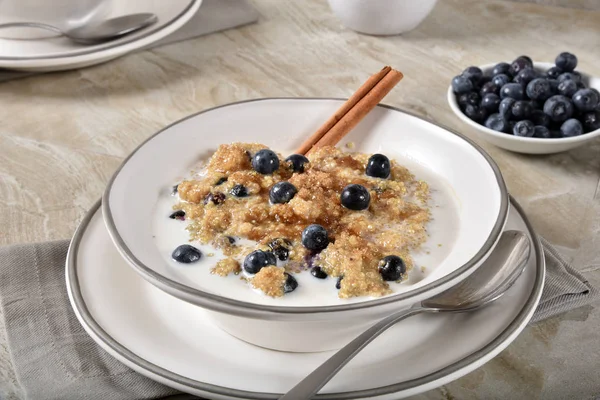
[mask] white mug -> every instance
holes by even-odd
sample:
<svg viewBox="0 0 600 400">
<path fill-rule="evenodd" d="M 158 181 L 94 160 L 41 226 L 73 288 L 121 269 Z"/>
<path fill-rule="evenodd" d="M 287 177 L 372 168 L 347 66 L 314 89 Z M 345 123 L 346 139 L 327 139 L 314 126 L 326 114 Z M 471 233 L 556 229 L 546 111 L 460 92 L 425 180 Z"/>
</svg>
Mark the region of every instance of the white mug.
<svg viewBox="0 0 600 400">
<path fill-rule="evenodd" d="M 418 26 L 430 12 L 436 4 L 437 0 L 329 0 L 330 8 L 346 27 L 359 32 L 374 35 L 395 35 L 410 31 Z"/>
</svg>

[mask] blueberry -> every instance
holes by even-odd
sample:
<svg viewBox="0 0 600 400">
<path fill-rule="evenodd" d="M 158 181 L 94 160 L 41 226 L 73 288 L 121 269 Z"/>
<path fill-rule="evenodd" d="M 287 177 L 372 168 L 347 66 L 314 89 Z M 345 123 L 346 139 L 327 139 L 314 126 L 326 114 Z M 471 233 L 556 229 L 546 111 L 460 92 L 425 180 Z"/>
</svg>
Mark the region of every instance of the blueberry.
<svg viewBox="0 0 600 400">
<path fill-rule="evenodd" d="M 284 285 L 284 293 L 288 293 L 292 292 L 298 287 L 298 283 L 296 279 L 290 274 L 286 272 L 285 273 L 286 279 Z"/>
<path fill-rule="evenodd" d="M 295 186 L 289 182 L 285 181 L 281 181 L 274 184 L 271 188 L 269 194 L 269 198 L 272 204 L 287 203 L 294 197 L 297 192 L 297 190 Z"/>
<path fill-rule="evenodd" d="M 537 126 L 543 126 L 548 127 L 550 124 L 550 117 L 543 112 L 543 110 L 534 110 L 531 114 L 530 120 Z"/>
<path fill-rule="evenodd" d="M 499 93 L 499 89 L 500 87 L 491 82 L 492 81 L 488 82 L 483 85 L 482 86 L 480 90 L 480 96 L 482 97 L 489 93 L 493 93 L 497 94 Z"/>
<path fill-rule="evenodd" d="M 467 105 L 465 108 L 464 112 L 466 116 L 470 118 L 472 120 L 478 123 L 481 123 L 486 119 L 487 115 L 487 111 L 485 108 L 477 106 L 471 105 Z M 496 96 L 495 94 L 491 93 L 490 93 L 485 96 L 491 95 Z"/>
<path fill-rule="evenodd" d="M 389 159 L 385 155 L 381 154 L 373 154 L 368 160 L 366 168 L 366 175 L 371 177 L 384 178 L 384 179 L 389 177 L 391 171 L 391 167 Z"/>
<path fill-rule="evenodd" d="M 500 104 L 500 100 L 499 96 L 493 93 L 487 93 L 483 98 L 481 102 L 481 106 L 485 109 L 490 112 L 496 112 L 498 109 Z"/>
<path fill-rule="evenodd" d="M 341 289 L 341 283 L 343 279 L 343 276 L 342 276 L 338 277 L 338 278 L 336 282 L 336 286 L 335 284 L 336 289 Z"/>
<path fill-rule="evenodd" d="M 511 67 L 511 68 L 514 73 L 514 75 L 516 75 L 521 71 L 525 69 L 532 69 L 533 67 L 532 59 L 526 56 L 520 56 L 512 62 Z"/>
<path fill-rule="evenodd" d="M 508 127 L 509 127 L 507 131 L 508 133 L 512 134 L 514 127 L 518 121 L 513 120 L 509 120 L 508 123 Z"/>
<path fill-rule="evenodd" d="M 276 259 L 273 253 L 260 250 L 255 250 L 246 256 L 243 263 L 243 267 L 245 271 L 251 274 L 255 274 L 259 272 L 263 267 L 270 265 L 276 265 Z"/>
<path fill-rule="evenodd" d="M 572 71 L 576 68 L 577 64 L 577 57 L 572 54 L 567 52 L 563 52 L 558 55 L 555 60 L 556 67 L 564 71 L 568 72 Z"/>
<path fill-rule="evenodd" d="M 582 89 L 586 88 L 586 85 L 581 81 L 576 83 L 578 89 Z"/>
<path fill-rule="evenodd" d="M 219 205 L 223 203 L 226 199 L 226 198 L 225 194 L 218 192 L 213 193 L 211 192 L 206 195 L 203 202 L 206 206 L 209 202 L 211 202 L 216 205 Z"/>
<path fill-rule="evenodd" d="M 462 75 L 468 78 L 475 85 L 479 83 L 483 76 L 483 74 L 482 70 L 478 67 L 474 66 L 470 66 L 463 71 Z"/>
<path fill-rule="evenodd" d="M 505 62 L 501 62 L 501 63 L 496 64 L 492 70 L 492 75 L 495 76 L 503 74 L 508 76 L 511 72 L 511 65 Z"/>
<path fill-rule="evenodd" d="M 529 98 L 533 100 L 541 100 L 545 101 L 547 99 L 552 96 L 552 90 L 550 84 L 547 79 L 543 78 L 537 78 L 528 83 L 526 90 L 526 93 Z"/>
<path fill-rule="evenodd" d="M 564 72 L 563 70 L 555 66 L 552 67 L 546 71 L 546 76 L 551 79 L 557 79 L 558 76 Z"/>
<path fill-rule="evenodd" d="M 378 269 L 384 281 L 396 281 L 402 278 L 403 275 L 406 271 L 406 267 L 404 261 L 400 257 L 393 255 L 384 257 L 379 264 Z"/>
<path fill-rule="evenodd" d="M 201 258 L 202 254 L 200 250 L 190 245 L 185 244 L 177 247 L 172 253 L 172 258 L 176 261 L 180 263 L 184 263 L 186 264 L 193 263 L 197 261 Z"/>
<path fill-rule="evenodd" d="M 459 105 L 463 107 L 465 107 L 470 104 L 471 105 L 479 105 L 480 101 L 481 101 L 481 97 L 478 92 L 470 92 L 468 93 L 464 93 L 460 95 L 459 95 L 457 100 Z"/>
<path fill-rule="evenodd" d="M 512 81 L 520 84 L 525 88 L 531 81 L 535 79 L 539 76 L 537 72 L 533 69 L 522 69 Z"/>
<path fill-rule="evenodd" d="M 505 133 L 509 132 L 509 126 L 508 121 L 497 113 L 489 116 L 485 122 L 485 126 L 490 129 L 501 132 L 505 132 Z"/>
<path fill-rule="evenodd" d="M 595 112 L 590 112 L 585 114 L 581 117 L 581 121 L 585 132 L 591 132 L 600 129 L 600 111 L 593 111 Z"/>
<path fill-rule="evenodd" d="M 302 235 L 302 243 L 306 249 L 315 251 L 319 251 L 325 249 L 329 243 L 328 234 L 326 230 L 323 226 L 316 224 L 311 224 L 303 230 Z"/>
<path fill-rule="evenodd" d="M 551 134 L 549 130 L 546 126 L 536 125 L 534 128 L 534 133 L 533 137 L 540 138 L 548 139 L 551 138 Z"/>
<path fill-rule="evenodd" d="M 521 120 L 523 121 L 518 121 L 515 125 L 513 129 L 513 135 L 521 137 L 531 137 L 534 135 L 535 131 L 535 127 L 533 123 L 531 121 L 527 120 Z"/>
<path fill-rule="evenodd" d="M 550 85 L 551 91 L 553 95 L 555 94 L 559 94 L 558 91 L 558 85 L 561 83 L 556 79 L 547 79 L 547 80 Z"/>
<path fill-rule="evenodd" d="M 262 174 L 271 174 L 279 169 L 279 159 L 276 153 L 271 150 L 267 149 L 262 149 L 256 153 L 252 159 L 252 165 L 254 170 Z"/>
<path fill-rule="evenodd" d="M 557 93 L 570 98 L 571 97 L 577 92 L 578 88 L 578 86 L 576 82 L 572 80 L 564 80 L 558 84 L 557 91 Z"/>
<path fill-rule="evenodd" d="M 524 97 L 524 89 L 522 85 L 518 83 L 509 83 L 505 85 L 500 89 L 500 97 L 503 99 L 508 97 L 512 98 L 516 100 L 522 100 Z"/>
<path fill-rule="evenodd" d="M 572 99 L 573 103 L 578 110 L 583 112 L 587 112 L 595 110 L 599 104 L 600 100 L 598 93 L 590 89 L 580 89 L 573 95 Z"/>
<path fill-rule="evenodd" d="M 240 184 L 236 184 L 231 190 L 230 192 L 233 196 L 238 197 L 244 197 L 248 196 L 248 193 L 246 187 Z"/>
<path fill-rule="evenodd" d="M 326 272 L 319 266 L 315 266 L 310 270 L 311 275 L 319 279 L 326 279 L 328 276 Z"/>
<path fill-rule="evenodd" d="M 310 163 L 309 162 L 308 158 L 303 155 L 299 154 L 293 154 L 291 155 L 285 159 L 285 161 L 291 163 L 292 168 L 293 172 L 303 173 L 304 171 L 304 165 L 308 163 Z"/>
<path fill-rule="evenodd" d="M 185 211 L 182 210 L 178 210 L 170 214 L 169 218 L 171 219 L 184 220 L 185 218 Z"/>
<path fill-rule="evenodd" d="M 269 243 L 269 247 L 274 255 L 281 261 L 286 261 L 289 257 L 289 247 L 292 243 L 286 239 L 279 238 L 273 240 Z"/>
<path fill-rule="evenodd" d="M 511 112 L 513 117 L 517 120 L 529 119 L 533 111 L 532 105 L 530 101 L 523 100 L 519 100 L 514 103 Z"/>
<path fill-rule="evenodd" d="M 560 82 L 561 82 L 565 80 L 574 80 L 575 82 L 576 83 L 581 81 L 581 75 L 577 73 L 573 72 L 565 72 L 558 76 L 557 80 Z"/>
<path fill-rule="evenodd" d="M 462 75 L 457 75 L 459 76 L 455 76 L 452 80 L 451 83 L 454 93 L 459 94 L 470 92 L 473 88 L 473 84 L 471 80 L 467 77 Z"/>
<path fill-rule="evenodd" d="M 218 186 L 226 182 L 229 179 L 226 177 L 221 177 L 215 184 L 215 186 Z"/>
<path fill-rule="evenodd" d="M 357 184 L 352 184 L 345 186 L 341 193 L 340 199 L 343 206 L 351 210 L 364 210 L 368 208 L 370 200 L 370 195 L 368 191 L 364 186 Z"/>
<path fill-rule="evenodd" d="M 500 116 L 505 119 L 509 119 L 512 115 L 512 108 L 516 100 L 512 98 L 508 97 L 503 99 L 502 99 L 499 106 L 499 112 Z"/>
<path fill-rule="evenodd" d="M 579 136 L 579 135 L 583 134 L 583 128 L 579 120 L 573 119 L 567 119 L 562 125 L 560 129 L 562 136 L 566 138 L 569 137 Z"/>
<path fill-rule="evenodd" d="M 511 79 L 508 75 L 504 74 L 501 74 L 494 76 L 491 81 L 492 83 L 498 87 L 501 87 L 511 81 Z"/>
<path fill-rule="evenodd" d="M 564 121 L 570 118 L 573 114 L 573 105 L 570 99 L 564 96 L 560 95 L 556 95 L 551 97 L 545 102 L 543 112 L 551 118 L 552 121 L 558 121 L 556 122 Z"/>
</svg>

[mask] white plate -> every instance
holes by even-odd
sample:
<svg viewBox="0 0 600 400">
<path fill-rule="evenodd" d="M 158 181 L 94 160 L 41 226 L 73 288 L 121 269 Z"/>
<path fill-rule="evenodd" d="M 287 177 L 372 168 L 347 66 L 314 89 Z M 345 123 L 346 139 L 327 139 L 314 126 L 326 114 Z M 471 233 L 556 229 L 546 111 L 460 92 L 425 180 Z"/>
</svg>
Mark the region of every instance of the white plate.
<svg viewBox="0 0 600 400">
<path fill-rule="evenodd" d="M 170 386 L 199 396 L 222 399 L 276 399 L 332 354 L 328 352 L 316 353 L 288 353 L 269 350 L 248 344 L 224 333 L 209 322 L 203 309 L 172 297 L 149 284 L 126 265 L 115 248 L 102 221 L 98 203 L 88 214 L 74 235 L 67 257 L 67 287 L 73 308 L 84 328 L 99 345 L 120 361 L 142 374 Z M 469 373 L 494 357 L 514 340 L 531 318 L 541 296 L 544 278 L 544 260 L 539 241 L 518 205 L 513 202 L 506 229 L 518 229 L 529 233 L 535 249 L 523 274 L 505 296 L 489 307 L 469 314 L 427 315 L 415 316 L 395 326 L 378 338 L 344 368 L 321 392 L 328 394 L 316 398 L 339 399 L 364 398 L 397 399 L 433 389 Z"/>
<path fill-rule="evenodd" d="M 447 99 L 451 109 L 458 118 L 475 129 L 480 138 L 504 149 L 520 153 L 531 154 L 551 154 L 570 150 L 583 145 L 591 141 L 600 136 L 600 129 L 574 137 L 568 138 L 547 139 L 530 137 L 520 137 L 500 132 L 495 131 L 470 119 L 461 111 L 455 95 L 450 85 L 447 92 Z M 579 71 L 588 87 L 593 88 L 600 89 L 600 78 Z M 544 72 L 555 65 L 552 63 L 535 62 L 533 67 L 540 72 Z M 490 73 L 496 63 L 480 66 L 484 74 Z"/>
<path fill-rule="evenodd" d="M 158 22 L 147 28 L 113 41 L 95 45 L 82 45 L 76 44 L 63 37 L 23 40 L 0 38 L 0 68 L 31 71 L 53 71 L 83 67 L 104 62 L 148 45 L 163 38 L 177 30 L 193 17 L 200 7 L 202 0 L 135 0 L 133 1 L 115 1 L 109 17 L 141 12 L 150 12 L 158 15 Z"/>
<path fill-rule="evenodd" d="M 184 268 L 169 261 L 171 250 L 165 246 L 153 229 L 159 199 L 169 194 L 173 185 L 181 180 L 198 162 L 214 152 L 220 144 L 241 141 L 263 143 L 286 155 L 292 153 L 297 146 L 344 102 L 339 99 L 274 98 L 246 101 L 213 108 L 181 120 L 157 133 L 137 148 L 124 162 L 108 185 L 103 198 L 104 219 L 112 238 L 123 255 L 140 274 L 157 286 L 175 296 L 210 309 L 243 316 L 251 315 L 280 320 L 289 317 L 297 321 L 312 313 L 330 312 L 329 319 L 340 316 L 334 312 L 372 308 L 384 305 L 397 308 L 410 305 L 421 296 L 431 296 L 468 275 L 486 258 L 499 237 L 507 215 L 508 195 L 499 169 L 485 152 L 460 135 L 400 110 L 381 105 L 377 107 L 346 136 L 339 146 L 354 141 L 356 151 L 372 153 L 381 152 L 414 170 L 417 176 L 431 176 L 432 190 L 449 191 L 458 211 L 459 223 L 444 225 L 432 222 L 429 229 L 450 230 L 454 241 L 445 258 L 427 267 L 423 279 L 403 285 L 394 295 L 378 299 L 360 298 L 360 302 L 341 301 L 335 296 L 336 304 L 323 304 L 311 297 L 303 297 L 301 303 L 285 299 L 270 300 L 267 296 L 237 295 L 226 287 L 199 275 L 196 267 Z M 436 243 L 426 242 L 432 252 L 439 251 Z"/>
</svg>

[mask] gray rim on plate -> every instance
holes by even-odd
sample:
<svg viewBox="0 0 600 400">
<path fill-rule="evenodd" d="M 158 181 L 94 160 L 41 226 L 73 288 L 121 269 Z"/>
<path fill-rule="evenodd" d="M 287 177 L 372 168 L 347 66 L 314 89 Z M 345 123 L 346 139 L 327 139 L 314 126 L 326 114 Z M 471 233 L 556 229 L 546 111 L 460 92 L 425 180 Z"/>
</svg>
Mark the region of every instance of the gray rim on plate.
<svg viewBox="0 0 600 400">
<path fill-rule="evenodd" d="M 125 359 L 142 370 L 184 387 L 232 398 L 266 400 L 279 398 L 282 394 L 253 392 L 228 388 L 201 382 L 179 375 L 147 361 L 126 348 L 109 335 L 94 319 L 88 310 L 82 295 L 78 280 L 77 269 L 77 255 L 80 242 L 90 221 L 101 205 L 98 201 L 88 213 L 77 229 L 69 247 L 66 263 L 66 274 L 70 285 L 67 289 L 71 292 L 74 305 L 86 326 L 108 347 Z M 437 371 L 419 378 L 377 388 L 354 391 L 315 395 L 316 399 L 342 400 L 376 396 L 394 393 L 424 385 L 445 377 L 467 366 L 476 362 L 497 348 L 515 332 L 533 310 L 542 291 L 544 279 L 545 261 L 540 241 L 519 204 L 510 196 L 511 204 L 524 221 L 531 236 L 536 257 L 536 276 L 533 289 L 522 309 L 512 322 L 497 336 L 488 344 L 481 349 L 452 364 Z"/>
<path fill-rule="evenodd" d="M 484 157 L 494 172 L 501 194 L 501 202 L 499 215 L 489 236 L 480 250 L 468 262 L 444 277 L 421 287 L 417 289 L 379 299 L 345 305 L 301 307 L 288 307 L 263 305 L 236 300 L 198 290 L 169 279 L 149 268 L 136 257 L 126 245 L 116 228 L 109 204 L 109 199 L 113 183 L 123 167 L 135 153 L 141 149 L 144 145 L 155 137 L 167 131 L 173 126 L 196 116 L 220 108 L 234 106 L 250 102 L 277 100 L 291 100 L 308 101 L 312 100 L 341 101 L 346 99 L 332 98 L 264 98 L 235 102 L 201 111 L 179 120 L 167 126 L 151 136 L 139 145 L 123 162 L 112 176 L 102 197 L 102 209 L 104 220 L 110 235 L 122 256 L 148 281 L 162 290 L 178 298 L 196 305 L 216 311 L 235 315 L 271 319 L 277 316 L 285 315 L 310 314 L 346 311 L 368 308 L 403 300 L 408 299 L 445 284 L 476 266 L 479 262 L 492 248 L 498 239 L 508 215 L 509 197 L 502 175 L 497 165 L 485 151 L 474 142 L 462 135 L 438 124 L 426 120 L 418 116 L 391 106 L 381 104 L 377 106 L 387 109 L 409 115 L 439 127 L 459 137 L 468 143 Z"/>
<path fill-rule="evenodd" d="M 179 13 L 174 18 L 163 24 L 157 23 L 147 28 L 141 30 L 142 35 L 125 36 L 124 38 L 115 40 L 114 43 L 108 42 L 104 44 L 95 45 L 90 48 L 78 50 L 80 51 L 66 52 L 61 54 L 42 56 L 10 57 L 0 57 L 0 61 L 4 60 L 13 61 L 40 60 L 75 57 L 90 54 L 115 48 L 143 39 L 171 25 L 177 21 L 191 9 L 199 0 L 190 0 L 189 4 Z M 9 40 L 11 39 L 0 38 L 3 40 Z"/>
</svg>

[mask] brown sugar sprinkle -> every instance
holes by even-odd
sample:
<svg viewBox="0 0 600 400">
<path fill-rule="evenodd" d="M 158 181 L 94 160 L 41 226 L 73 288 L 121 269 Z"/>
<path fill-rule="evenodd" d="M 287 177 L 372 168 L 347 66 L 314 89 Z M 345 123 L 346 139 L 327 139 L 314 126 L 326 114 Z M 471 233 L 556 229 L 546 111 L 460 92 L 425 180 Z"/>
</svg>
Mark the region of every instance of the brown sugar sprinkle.
<svg viewBox="0 0 600 400">
<path fill-rule="evenodd" d="M 271 297 L 281 297 L 284 293 L 284 286 L 286 279 L 284 269 L 274 266 L 269 266 L 267 267 L 263 267 L 250 281 L 253 287 L 260 290 L 267 295 Z"/>
<path fill-rule="evenodd" d="M 237 275 L 241 272 L 241 268 L 239 262 L 232 258 L 226 258 L 217 262 L 216 266 L 211 269 L 211 273 L 221 276 L 226 276 L 232 273 Z"/>
<path fill-rule="evenodd" d="M 386 180 L 365 175 L 365 167 L 370 155 L 359 153 L 345 153 L 334 147 L 317 148 L 310 152 L 304 173 L 294 173 L 289 163 L 279 154 L 280 166 L 273 174 L 263 175 L 253 170 L 250 156 L 266 146 L 258 144 L 233 143 L 219 146 L 200 177 L 179 183 L 178 192 L 183 202 L 174 207 L 184 211 L 191 222 L 188 228 L 191 238 L 221 249 L 226 256 L 242 258 L 254 249 L 268 250 L 268 244 L 277 239 L 287 239 L 288 259 L 284 269 L 264 268 L 252 279 L 253 285 L 269 295 L 283 295 L 283 284 L 266 284 L 267 280 L 284 282 L 283 271 L 297 273 L 308 268 L 308 257 L 322 267 L 327 274 L 335 277 L 344 276 L 339 294 L 341 298 L 361 296 L 382 296 L 391 292 L 389 284 L 382 279 L 378 271 L 378 263 L 384 257 L 391 254 L 401 256 L 409 272 L 414 267 L 410 252 L 419 249 L 427 238 L 426 226 L 430 219 L 428 203 L 430 196 L 427 182 L 416 180 L 409 170 L 391 159 L 391 175 Z M 301 233 L 309 224 L 319 224 L 327 229 L 330 245 L 318 255 L 312 255 L 301 245 Z M 351 211 L 340 204 L 341 189 L 350 184 L 359 184 L 368 189 L 371 197 L 369 208 L 362 211 Z M 288 181 L 296 187 L 297 193 L 287 204 L 270 204 L 269 189 L 278 181 Z M 230 242 L 228 236 L 249 239 L 257 243 L 255 247 L 240 246 Z M 248 196 L 236 198 L 230 191 L 236 185 L 243 185 L 247 190 Z M 222 198 L 217 193 L 224 195 L 224 201 L 203 201 L 207 199 Z"/>
</svg>

